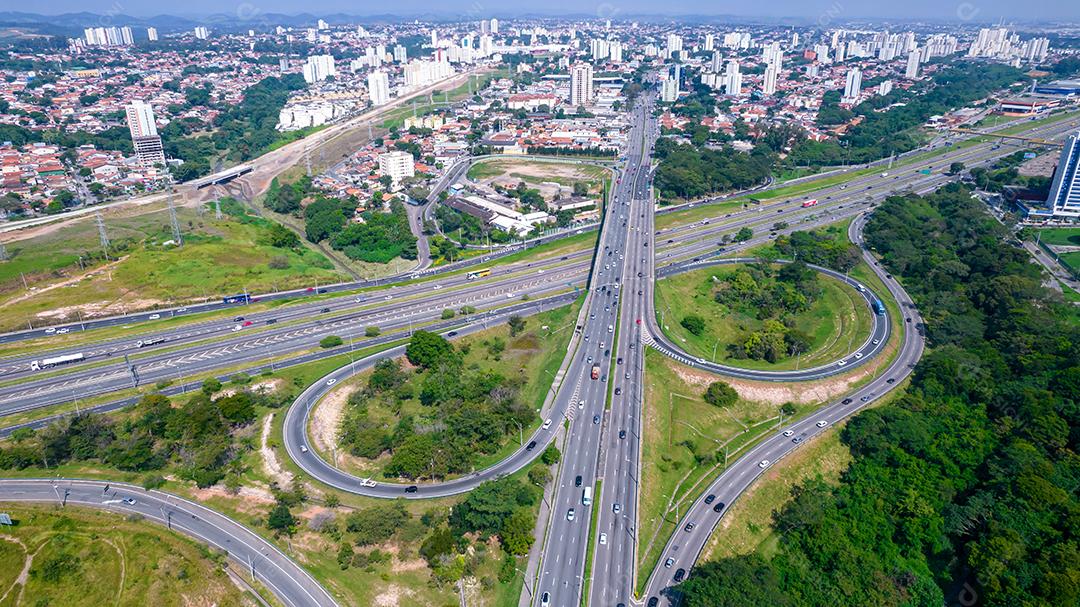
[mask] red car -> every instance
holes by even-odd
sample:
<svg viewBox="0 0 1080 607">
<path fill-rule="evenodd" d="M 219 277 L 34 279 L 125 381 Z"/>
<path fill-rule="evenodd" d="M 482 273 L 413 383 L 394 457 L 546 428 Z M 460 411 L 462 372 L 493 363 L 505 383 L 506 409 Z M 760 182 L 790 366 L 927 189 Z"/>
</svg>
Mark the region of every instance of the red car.
<svg viewBox="0 0 1080 607">
<path fill-rule="evenodd" d="M 250 326 L 254 323 L 251 321 L 245 321 L 242 326 L 246 327 L 249 326 Z"/>
</svg>

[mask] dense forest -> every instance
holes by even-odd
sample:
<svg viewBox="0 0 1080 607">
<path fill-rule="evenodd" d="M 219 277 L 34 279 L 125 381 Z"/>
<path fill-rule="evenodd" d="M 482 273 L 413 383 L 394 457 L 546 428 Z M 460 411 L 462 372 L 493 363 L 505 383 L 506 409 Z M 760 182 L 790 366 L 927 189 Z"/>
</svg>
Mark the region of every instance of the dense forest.
<svg viewBox="0 0 1080 607">
<path fill-rule="evenodd" d="M 438 478 L 470 470 L 478 455 L 494 453 L 501 446 L 508 433 L 530 423 L 536 415 L 520 398 L 521 381 L 491 371 L 465 366 L 462 352 L 440 335 L 420 330 L 414 333 L 406 350 L 406 357 L 416 370 L 406 369 L 395 359 L 385 359 L 377 363 L 365 387 L 350 395 L 349 408 L 341 429 L 342 443 L 355 456 L 374 459 L 386 451 L 392 454 L 384 470 L 388 476 L 408 478 Z M 375 408 L 400 411 L 402 402 L 417 399 L 423 408 L 423 416 L 402 416 L 392 428 L 384 420 L 370 413 Z"/>
<path fill-rule="evenodd" d="M 759 146 L 749 153 L 740 152 L 728 147 L 720 149 L 699 148 L 692 145 L 678 144 L 668 138 L 662 138 L 657 141 L 654 155 L 661 160 L 656 172 L 655 183 L 663 198 L 697 199 L 709 194 L 752 187 L 764 183 L 770 175 L 774 157 L 766 146 Z"/>
<path fill-rule="evenodd" d="M 770 557 L 753 554 L 703 564 L 681 585 L 688 607 L 818 605 L 936 606 L 941 605 L 1077 605 L 1080 601 L 1080 463 L 1076 452 L 1080 436 L 1080 335 L 1076 310 L 1063 304 L 1059 295 L 1043 287 L 1040 270 L 963 186 L 951 185 L 932 195 L 891 198 L 875 212 L 867 228 L 867 242 L 883 256 L 883 264 L 903 281 L 926 318 L 930 349 L 916 368 L 908 391 L 890 404 L 862 412 L 850 421 L 840 435 L 854 457 L 837 487 L 815 479 L 793 489 L 791 501 L 773 515 L 780 538 L 778 553 Z"/>
</svg>

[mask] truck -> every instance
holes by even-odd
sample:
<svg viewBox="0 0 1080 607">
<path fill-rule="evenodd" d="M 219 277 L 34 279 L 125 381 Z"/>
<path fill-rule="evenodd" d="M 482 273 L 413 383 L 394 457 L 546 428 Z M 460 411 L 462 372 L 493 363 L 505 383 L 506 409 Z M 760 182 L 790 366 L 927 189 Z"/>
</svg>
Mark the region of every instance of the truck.
<svg viewBox="0 0 1080 607">
<path fill-rule="evenodd" d="M 80 353 L 75 353 L 47 358 L 31 361 L 30 368 L 35 371 L 56 366 L 85 360 L 84 354 Z"/>
<path fill-rule="evenodd" d="M 250 297 L 247 293 L 223 297 L 223 304 L 235 304 L 240 303 L 245 304 L 250 303 Z"/>
<path fill-rule="evenodd" d="M 880 300 L 875 299 L 872 305 L 875 314 L 880 315 L 885 315 L 885 308 Z"/>
<path fill-rule="evenodd" d="M 811 199 L 803 202 L 801 206 L 804 208 L 815 206 L 818 202 L 818 200 L 816 199 Z"/>
<path fill-rule="evenodd" d="M 582 500 L 582 504 L 585 506 L 590 506 L 592 502 L 593 490 L 593 486 L 588 486 L 583 489 Z"/>
<path fill-rule="evenodd" d="M 137 340 L 137 347 L 142 348 L 164 342 L 163 338 L 147 338 L 149 339 Z"/>
<path fill-rule="evenodd" d="M 593 364 L 591 371 L 591 379 L 596 381 L 599 377 L 600 373 L 600 366 L 597 364 Z"/>
</svg>

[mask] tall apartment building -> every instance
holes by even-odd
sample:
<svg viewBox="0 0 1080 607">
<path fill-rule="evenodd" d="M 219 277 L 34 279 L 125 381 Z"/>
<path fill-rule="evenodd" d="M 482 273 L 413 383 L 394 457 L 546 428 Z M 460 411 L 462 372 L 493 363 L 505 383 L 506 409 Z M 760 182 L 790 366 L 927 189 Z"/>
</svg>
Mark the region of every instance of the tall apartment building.
<svg viewBox="0 0 1080 607">
<path fill-rule="evenodd" d="M 373 71 L 367 75 L 367 81 L 370 99 L 373 106 L 380 106 L 389 102 L 390 98 L 390 93 L 388 76 L 385 72 L 379 71 Z"/>
<path fill-rule="evenodd" d="M 84 28 L 84 37 L 88 46 L 124 46 L 133 44 L 133 38 L 131 28 L 127 26 L 122 27 L 108 27 Z"/>
<path fill-rule="evenodd" d="M 139 100 L 134 100 L 126 109 L 126 117 L 136 157 L 141 165 L 149 167 L 158 164 L 164 164 L 165 161 L 161 139 L 157 131 L 152 108 L 149 104 Z"/>
<path fill-rule="evenodd" d="M 196 39 L 204 40 L 209 37 L 209 30 L 204 26 L 198 26 L 194 28 L 193 34 Z"/>
<path fill-rule="evenodd" d="M 740 72 L 740 67 L 738 61 L 734 60 L 730 60 L 727 64 L 724 79 L 724 84 L 725 94 L 733 96 L 740 96 L 742 87 L 742 75 Z"/>
<path fill-rule="evenodd" d="M 921 54 L 917 47 L 909 53 L 907 60 L 905 72 L 905 77 L 909 79 L 913 79 L 917 78 L 920 64 Z"/>
<path fill-rule="evenodd" d="M 398 63 L 403 63 L 407 62 L 407 47 L 400 45 L 396 45 L 393 50 L 394 61 Z"/>
<path fill-rule="evenodd" d="M 152 42 L 159 40 L 157 29 L 153 27 L 148 27 L 147 32 L 148 40 Z"/>
<path fill-rule="evenodd" d="M 411 153 L 403 151 L 392 151 L 384 153 L 378 155 L 378 161 L 379 171 L 382 175 L 386 175 L 390 176 L 394 184 L 400 184 L 402 180 L 415 175 L 415 166 L 414 159 Z"/>
<path fill-rule="evenodd" d="M 776 64 L 770 64 L 767 67 L 763 77 L 762 88 L 762 93 L 765 95 L 771 95 L 775 94 L 779 70 L 779 66 Z"/>
<path fill-rule="evenodd" d="M 845 87 L 842 99 L 842 103 L 852 104 L 856 103 L 861 93 L 861 85 L 862 77 L 860 68 L 853 68 L 847 72 Z"/>
<path fill-rule="evenodd" d="M 333 55 L 315 55 L 309 57 L 303 68 L 303 77 L 308 84 L 312 83 L 322 81 L 331 76 L 336 76 L 336 69 Z"/>
<path fill-rule="evenodd" d="M 572 67 L 570 73 L 570 93 L 569 98 L 571 106 L 574 108 L 591 105 L 593 97 L 593 69 L 591 65 L 585 64 L 579 64 Z"/>
<path fill-rule="evenodd" d="M 1054 216 L 1080 218 L 1080 133 L 1074 133 L 1067 138 L 1064 144 L 1050 190 L 1047 202 Z"/>
</svg>

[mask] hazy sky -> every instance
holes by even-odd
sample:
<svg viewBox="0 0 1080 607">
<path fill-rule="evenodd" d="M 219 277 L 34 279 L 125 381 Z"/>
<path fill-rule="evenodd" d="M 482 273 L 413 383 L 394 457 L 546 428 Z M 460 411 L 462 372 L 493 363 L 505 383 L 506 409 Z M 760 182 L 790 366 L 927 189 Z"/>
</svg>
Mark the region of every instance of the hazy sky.
<svg viewBox="0 0 1080 607">
<path fill-rule="evenodd" d="M 1041 0 L 1022 2 L 1011 0 L 771 0 L 765 2 L 721 0 L 678 0 L 673 3 L 654 0 L 546 0 L 540 3 L 508 0 L 396 0 L 390 1 L 350 0 L 185 0 L 181 2 L 164 2 L 160 0 L 46 0 L 41 3 L 0 0 L 0 10 L 33 11 L 53 14 L 80 11 L 141 16 L 168 14 L 190 16 L 213 13 L 250 15 L 265 12 L 325 14 L 339 12 L 350 14 L 441 14 L 474 17 L 521 14 L 528 12 L 583 14 L 615 18 L 621 15 L 660 14 L 703 14 L 757 16 L 774 18 L 793 17 L 817 22 L 866 17 L 905 18 L 928 18 L 959 22 L 983 22 L 1003 20 L 1080 20 L 1080 0 Z"/>
</svg>

